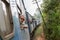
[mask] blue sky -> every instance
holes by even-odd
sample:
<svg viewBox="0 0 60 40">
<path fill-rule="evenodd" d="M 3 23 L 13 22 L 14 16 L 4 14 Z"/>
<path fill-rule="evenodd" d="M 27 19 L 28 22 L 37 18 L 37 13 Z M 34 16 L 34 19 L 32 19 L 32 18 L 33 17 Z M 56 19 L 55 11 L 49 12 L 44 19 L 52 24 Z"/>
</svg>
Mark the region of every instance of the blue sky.
<svg viewBox="0 0 60 40">
<path fill-rule="evenodd" d="M 35 2 L 31 2 L 34 0 L 24 0 L 25 6 L 28 12 L 32 15 L 34 15 L 35 11 L 37 7 L 36 4 L 32 4 Z M 40 1 L 39 4 L 39 6 L 42 2 L 42 0 L 38 0 L 36 1 Z"/>
</svg>

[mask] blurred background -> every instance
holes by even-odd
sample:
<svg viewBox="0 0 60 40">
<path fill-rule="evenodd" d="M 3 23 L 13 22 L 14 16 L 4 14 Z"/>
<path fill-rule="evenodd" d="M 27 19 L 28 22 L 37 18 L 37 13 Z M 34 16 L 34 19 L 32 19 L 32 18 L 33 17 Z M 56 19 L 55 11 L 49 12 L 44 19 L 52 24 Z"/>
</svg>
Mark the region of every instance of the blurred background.
<svg viewBox="0 0 60 40">
<path fill-rule="evenodd" d="M 60 40 L 60 0 L 0 0 L 0 40 Z"/>
</svg>

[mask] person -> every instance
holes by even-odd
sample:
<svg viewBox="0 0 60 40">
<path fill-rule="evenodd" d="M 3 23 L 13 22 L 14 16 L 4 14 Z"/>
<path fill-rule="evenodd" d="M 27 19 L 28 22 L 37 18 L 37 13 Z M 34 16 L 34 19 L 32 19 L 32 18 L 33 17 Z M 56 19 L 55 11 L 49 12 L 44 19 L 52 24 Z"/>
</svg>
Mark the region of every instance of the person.
<svg viewBox="0 0 60 40">
<path fill-rule="evenodd" d="M 20 28 L 23 29 L 29 28 L 28 27 L 26 23 L 25 24 L 25 19 L 24 15 L 19 15 L 20 24 Z"/>
</svg>

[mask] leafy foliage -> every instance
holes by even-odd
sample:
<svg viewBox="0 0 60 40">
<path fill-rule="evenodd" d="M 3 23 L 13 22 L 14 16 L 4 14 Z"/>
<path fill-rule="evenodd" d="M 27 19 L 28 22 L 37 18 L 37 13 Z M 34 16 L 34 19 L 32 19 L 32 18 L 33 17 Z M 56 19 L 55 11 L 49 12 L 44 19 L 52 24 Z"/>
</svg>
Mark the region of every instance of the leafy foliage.
<svg viewBox="0 0 60 40">
<path fill-rule="evenodd" d="M 47 15 L 43 18 L 47 18 L 44 20 L 46 21 L 46 25 L 47 25 L 45 29 L 45 32 L 47 40 L 60 40 L 59 36 L 60 38 L 60 0 L 43 0 L 43 6 L 42 4 L 43 10 L 43 14 L 46 14 Z M 43 15 L 43 16 L 44 16 L 45 15 Z"/>
</svg>

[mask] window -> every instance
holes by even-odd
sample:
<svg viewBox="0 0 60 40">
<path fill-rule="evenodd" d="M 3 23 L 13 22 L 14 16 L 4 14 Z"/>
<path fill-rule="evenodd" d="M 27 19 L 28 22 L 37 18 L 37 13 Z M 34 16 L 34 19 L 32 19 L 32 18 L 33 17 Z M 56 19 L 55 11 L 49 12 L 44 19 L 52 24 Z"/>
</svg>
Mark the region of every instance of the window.
<svg viewBox="0 0 60 40">
<path fill-rule="evenodd" d="M 10 5 L 7 1 L 3 0 L 2 1 L 2 2 L 4 14 L 5 26 L 6 32 L 5 30 L 4 36 L 8 35 L 13 33 L 13 23 L 12 16 L 11 12 Z"/>
</svg>

